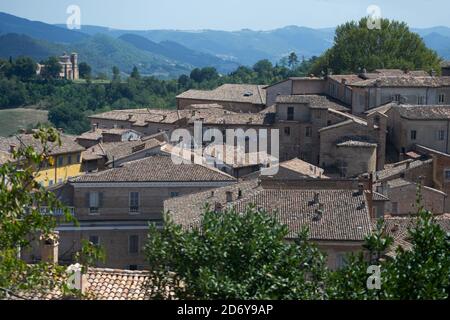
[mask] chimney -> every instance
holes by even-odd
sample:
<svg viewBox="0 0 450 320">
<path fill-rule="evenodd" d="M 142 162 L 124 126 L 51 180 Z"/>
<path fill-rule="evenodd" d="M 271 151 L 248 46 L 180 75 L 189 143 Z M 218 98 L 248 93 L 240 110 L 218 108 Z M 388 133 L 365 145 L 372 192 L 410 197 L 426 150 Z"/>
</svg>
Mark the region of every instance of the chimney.
<svg viewBox="0 0 450 320">
<path fill-rule="evenodd" d="M 59 232 L 55 231 L 55 232 L 49 235 L 41 235 L 40 239 L 41 259 L 42 262 L 57 264 L 58 262 L 58 258 L 59 236 Z"/>
<path fill-rule="evenodd" d="M 314 204 L 318 204 L 319 202 L 319 194 L 320 193 L 316 192 L 314 194 L 314 201 L 313 199 Z"/>
<path fill-rule="evenodd" d="M 433 69 L 432 68 L 430 73 L 432 77 L 435 77 L 436 75 L 436 71 Z"/>
<path fill-rule="evenodd" d="M 359 195 L 363 195 L 364 193 L 364 184 L 360 183 L 358 185 L 358 193 Z"/>
<path fill-rule="evenodd" d="M 67 280 L 67 286 L 71 289 L 79 290 L 82 294 L 85 294 L 87 290 L 88 284 L 87 277 L 83 273 L 83 269 L 81 265 L 77 263 L 77 264 L 70 265 L 66 270 L 66 272 L 69 276 Z"/>
<path fill-rule="evenodd" d="M 10 144 L 9 148 L 9 152 L 12 153 L 15 151 L 16 147 L 16 145 L 14 144 Z"/>
<path fill-rule="evenodd" d="M 95 132 L 98 128 L 98 124 L 97 123 L 93 123 L 92 126 L 92 132 Z"/>
</svg>

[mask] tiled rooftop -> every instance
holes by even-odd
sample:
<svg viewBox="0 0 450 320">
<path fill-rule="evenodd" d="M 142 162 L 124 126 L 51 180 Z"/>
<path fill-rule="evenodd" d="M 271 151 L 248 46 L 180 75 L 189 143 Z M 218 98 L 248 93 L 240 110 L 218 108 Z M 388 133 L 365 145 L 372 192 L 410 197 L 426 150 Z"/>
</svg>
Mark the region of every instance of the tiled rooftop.
<svg viewBox="0 0 450 320">
<path fill-rule="evenodd" d="M 409 238 L 408 229 L 412 228 L 416 225 L 417 217 L 410 217 L 385 217 L 384 221 L 385 223 L 385 230 L 386 234 L 394 238 L 394 243 L 390 250 L 386 254 L 391 257 L 395 256 L 395 249 L 399 246 L 406 250 L 410 250 L 412 246 Z M 450 232 L 450 214 L 444 214 L 442 215 L 438 215 L 434 217 L 437 224 L 439 224 L 444 231 L 448 233 Z"/>
<path fill-rule="evenodd" d="M 390 76 L 384 76 L 380 77 L 376 75 L 372 78 L 352 83 L 351 86 L 360 87 L 371 87 L 375 86 L 382 87 L 432 87 L 436 88 L 437 87 L 450 86 L 450 77 L 417 76 L 410 75 Z"/>
<path fill-rule="evenodd" d="M 234 178 L 218 170 L 201 165 L 195 164 L 174 164 L 170 156 L 152 156 L 139 160 L 128 162 L 119 167 L 96 173 L 87 174 L 71 180 L 75 183 L 91 183 L 112 182 L 116 183 L 125 182 L 168 182 L 172 181 L 183 182 L 204 182 L 206 181 L 217 182 L 221 181 L 226 182 L 234 182 Z"/>
<path fill-rule="evenodd" d="M 241 213 L 247 205 L 254 204 L 259 207 L 274 215 L 279 222 L 288 226 L 289 230 L 288 238 L 295 238 L 303 225 L 309 227 L 311 240 L 362 241 L 370 231 L 371 224 L 365 196 L 356 190 L 317 189 L 313 190 L 292 188 L 282 189 L 263 186 L 255 179 L 218 189 L 186 196 L 165 201 L 165 210 L 169 210 L 175 222 L 180 224 L 185 228 L 196 228 L 200 226 L 202 209 L 205 203 L 209 203 L 211 208 L 215 208 L 216 203 L 220 203 L 222 207 L 233 206 Z M 227 192 L 231 192 L 233 199 L 231 203 L 227 203 Z M 314 193 L 318 194 L 319 203 L 314 203 Z M 317 212 L 319 206 L 323 206 L 321 215 Z M 240 190 L 242 198 L 237 198 Z"/>
<path fill-rule="evenodd" d="M 391 107 L 395 110 L 395 111 L 399 113 L 402 118 L 414 120 L 446 120 L 450 119 L 450 105 L 395 105 Z"/>
<path fill-rule="evenodd" d="M 382 180 L 386 180 L 394 178 L 398 175 L 406 172 L 409 170 L 423 166 L 428 166 L 432 164 L 432 159 L 425 160 L 403 161 L 393 165 L 388 165 L 382 170 L 375 172 L 375 179 L 378 181 Z"/>
<path fill-rule="evenodd" d="M 281 95 L 276 97 L 276 103 L 293 103 L 308 104 L 312 108 L 331 108 L 337 110 L 344 111 L 348 111 L 350 110 L 347 105 L 346 105 L 341 102 L 326 95 Z"/>
<path fill-rule="evenodd" d="M 189 90 L 177 96 L 177 98 L 201 100 L 206 100 L 222 102 L 238 102 L 255 104 L 262 105 L 266 103 L 266 97 L 265 90 L 263 85 L 239 84 L 225 84 L 213 90 Z"/>
<path fill-rule="evenodd" d="M 35 139 L 32 134 L 21 134 L 7 138 L 0 137 L 0 150 L 9 154 L 11 145 L 13 145 L 18 148 L 31 146 L 38 152 L 42 152 L 43 147 L 39 140 Z M 70 153 L 80 152 L 86 149 L 80 145 L 75 141 L 76 137 L 64 134 L 60 134 L 61 146 L 56 143 L 48 143 L 50 154 L 53 155 L 57 155 L 61 154 Z"/>
</svg>

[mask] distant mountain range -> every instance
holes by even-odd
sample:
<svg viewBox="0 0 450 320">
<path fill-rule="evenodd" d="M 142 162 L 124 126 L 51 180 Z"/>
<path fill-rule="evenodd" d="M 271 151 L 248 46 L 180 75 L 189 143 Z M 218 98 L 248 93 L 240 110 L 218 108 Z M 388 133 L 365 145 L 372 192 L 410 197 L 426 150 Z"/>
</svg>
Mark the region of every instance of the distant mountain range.
<svg viewBox="0 0 450 320">
<path fill-rule="evenodd" d="M 314 29 L 305 27 L 291 26 L 268 31 L 255 31 L 247 29 L 232 32 L 211 30 L 188 31 L 172 30 L 120 30 L 96 26 L 82 26 L 80 30 L 69 30 L 63 25 L 53 25 L 28 20 L 0 12 L 0 57 L 7 58 L 11 56 L 27 55 L 39 60 L 52 55 L 59 55 L 66 51 L 75 51 L 79 53 L 80 60 L 89 63 L 95 72 L 110 73 L 112 66 L 117 65 L 122 72 L 130 73 L 135 64 L 143 74 L 167 78 L 190 72 L 195 67 L 213 66 L 223 73 L 227 73 L 233 70 L 239 65 L 251 65 L 261 59 L 267 59 L 276 62 L 294 50 L 300 58 L 320 55 L 333 44 L 334 28 Z M 439 55 L 445 59 L 450 60 L 450 27 L 434 27 L 421 29 L 413 28 L 411 30 L 422 36 L 427 46 L 437 51 Z"/>
</svg>

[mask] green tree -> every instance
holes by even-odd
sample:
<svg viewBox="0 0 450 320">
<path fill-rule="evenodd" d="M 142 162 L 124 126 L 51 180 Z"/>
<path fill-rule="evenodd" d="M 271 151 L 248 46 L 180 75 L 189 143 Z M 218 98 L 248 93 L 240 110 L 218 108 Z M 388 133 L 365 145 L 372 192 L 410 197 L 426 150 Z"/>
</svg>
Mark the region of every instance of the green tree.
<svg viewBox="0 0 450 320">
<path fill-rule="evenodd" d="M 113 76 L 113 81 L 120 81 L 120 71 L 118 67 L 117 66 L 113 66 L 112 70 Z"/>
<path fill-rule="evenodd" d="M 92 75 L 92 69 L 90 65 L 85 62 L 81 62 L 78 67 L 79 67 L 79 74 L 80 78 L 85 79 L 91 79 Z"/>
<path fill-rule="evenodd" d="M 45 206 L 63 210 L 66 221 L 73 221 L 69 212 L 57 199 L 54 194 L 45 190 L 34 180 L 36 168 L 40 167 L 42 163 L 48 159 L 49 155 L 48 149 L 49 143 L 58 143 L 59 135 L 55 129 L 42 129 L 34 134 L 35 139 L 41 142 L 43 149 L 42 153 L 37 153 L 32 147 L 20 148 L 13 154 L 15 161 L 4 164 L 0 168 L 0 219 L 0 297 L 11 296 L 18 296 L 29 291 L 36 292 L 50 290 L 55 287 L 67 289 L 61 281 L 61 276 L 65 268 L 47 263 L 27 264 L 19 258 L 20 251 L 30 246 L 30 236 L 38 234 L 48 237 L 52 234 L 56 224 L 54 216 L 41 214 L 40 207 Z"/>
<path fill-rule="evenodd" d="M 42 61 L 45 66 L 45 67 L 43 71 L 42 77 L 48 79 L 56 79 L 60 77 L 60 75 L 62 68 L 61 64 L 59 62 L 58 58 L 54 57 L 49 57 L 46 61 Z"/>
<path fill-rule="evenodd" d="M 295 68 L 298 64 L 299 63 L 297 55 L 295 52 L 291 52 L 289 56 L 288 57 L 288 64 L 291 69 Z"/>
<path fill-rule="evenodd" d="M 406 23 L 385 19 L 381 19 L 381 29 L 368 29 L 367 24 L 368 18 L 364 18 L 357 22 L 349 22 L 339 26 L 336 30 L 333 47 L 326 51 L 313 65 L 311 72 L 317 75 L 321 74 L 322 72 L 347 73 L 359 72 L 364 69 L 371 71 L 378 68 L 396 68 L 413 70 L 418 69 L 429 71 L 433 69 L 438 73 L 440 70 L 440 60 L 437 54 L 433 50 L 428 49 L 419 35 L 410 31 Z"/>
<path fill-rule="evenodd" d="M 14 61 L 12 69 L 12 74 L 19 78 L 23 80 L 28 80 L 33 78 L 36 76 L 36 72 L 37 68 L 36 63 L 31 58 L 27 57 L 19 57 Z"/>
<path fill-rule="evenodd" d="M 393 240 L 385 235 L 381 223 L 378 224 L 377 230 L 366 239 L 366 246 L 368 258 L 362 253 L 355 255 L 350 255 L 347 259 L 347 265 L 342 269 L 337 271 L 330 276 L 330 281 L 327 287 L 329 297 L 333 299 L 398 299 L 402 300 L 423 299 L 448 299 L 450 286 L 450 238 L 436 221 L 432 213 L 423 209 L 418 199 L 418 212 L 414 226 L 408 230 L 408 238 L 411 244 L 411 250 L 406 250 L 401 247 L 395 248 L 395 257 L 385 259 L 381 256 L 391 244 Z M 376 265 L 380 267 L 381 273 L 381 290 L 369 290 L 366 285 L 367 276 L 367 268 L 371 265 Z"/>
<path fill-rule="evenodd" d="M 228 209 L 221 213 L 205 208 L 200 230 L 182 230 L 181 226 L 174 224 L 167 215 L 164 228 L 161 232 L 152 225 L 146 247 L 146 254 L 150 265 L 151 279 L 161 290 L 154 293 L 158 297 L 165 297 L 167 286 L 173 290 L 177 298 L 194 299 L 313 299 L 322 297 L 321 285 L 326 273 L 324 257 L 319 250 L 309 243 L 307 231 L 302 231 L 296 244 L 284 242 L 289 230 L 281 225 L 270 215 L 253 207 L 248 207 L 242 215 L 232 209 Z"/>
<path fill-rule="evenodd" d="M 133 79 L 139 80 L 141 78 L 138 68 L 135 66 L 134 66 L 130 76 Z"/>
</svg>

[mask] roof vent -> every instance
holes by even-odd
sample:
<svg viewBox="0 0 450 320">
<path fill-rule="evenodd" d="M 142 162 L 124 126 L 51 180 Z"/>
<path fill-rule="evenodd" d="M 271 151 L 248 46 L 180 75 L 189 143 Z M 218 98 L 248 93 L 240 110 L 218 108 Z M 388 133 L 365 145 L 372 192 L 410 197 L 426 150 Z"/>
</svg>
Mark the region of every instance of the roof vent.
<svg viewBox="0 0 450 320">
<path fill-rule="evenodd" d="M 244 93 L 244 96 L 247 97 L 253 96 L 253 93 L 249 91 L 248 91 Z"/>
</svg>

